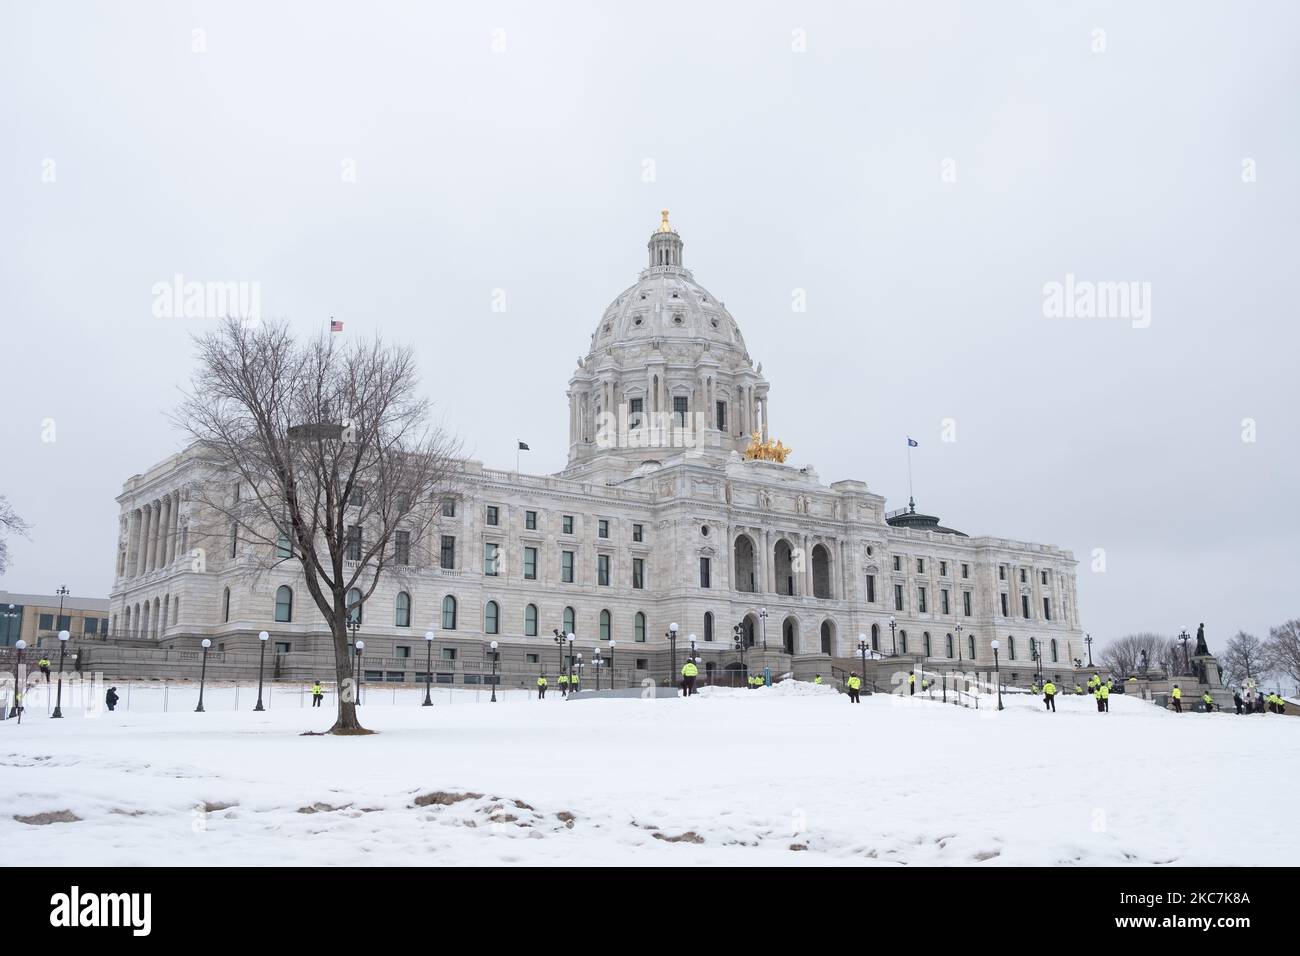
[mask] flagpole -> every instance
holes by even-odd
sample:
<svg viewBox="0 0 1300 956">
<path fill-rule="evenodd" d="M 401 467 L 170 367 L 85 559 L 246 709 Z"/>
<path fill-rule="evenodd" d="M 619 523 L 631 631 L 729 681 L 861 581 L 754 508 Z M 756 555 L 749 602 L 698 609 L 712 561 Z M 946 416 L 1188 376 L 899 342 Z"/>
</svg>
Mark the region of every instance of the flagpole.
<svg viewBox="0 0 1300 956">
<path fill-rule="evenodd" d="M 907 455 L 909 482 L 909 500 L 914 500 L 912 475 L 911 456 L 911 449 L 912 445 L 909 435 L 907 447 Z"/>
</svg>

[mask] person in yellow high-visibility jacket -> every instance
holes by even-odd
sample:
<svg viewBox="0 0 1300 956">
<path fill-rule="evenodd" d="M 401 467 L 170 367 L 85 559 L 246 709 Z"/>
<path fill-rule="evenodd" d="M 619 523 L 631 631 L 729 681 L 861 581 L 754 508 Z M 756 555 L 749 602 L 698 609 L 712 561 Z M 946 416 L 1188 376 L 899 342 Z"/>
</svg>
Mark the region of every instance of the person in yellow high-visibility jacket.
<svg viewBox="0 0 1300 956">
<path fill-rule="evenodd" d="M 1171 692 L 1171 697 L 1174 709 L 1176 713 L 1181 713 L 1182 709 L 1181 700 L 1182 696 L 1182 692 L 1179 685 L 1175 684 Z"/>
<path fill-rule="evenodd" d="M 681 669 L 681 673 L 683 680 L 683 686 L 684 696 L 690 696 L 695 694 L 695 681 L 698 674 L 698 668 L 692 659 L 688 659 Z"/>
<path fill-rule="evenodd" d="M 1101 705 L 1102 712 L 1108 712 L 1109 706 L 1110 687 L 1106 684 L 1100 684 L 1099 690 Z"/>
<path fill-rule="evenodd" d="M 1207 690 L 1203 695 L 1202 699 L 1207 713 L 1213 711 L 1214 707 L 1214 701 L 1212 696 Z"/>
<path fill-rule="evenodd" d="M 1056 711 L 1054 700 L 1057 690 L 1056 686 L 1051 680 L 1045 682 L 1043 689 L 1045 709 L 1054 712 Z"/>
<path fill-rule="evenodd" d="M 813 683 L 819 685 L 823 683 L 822 678 L 820 674 L 816 674 Z"/>
<path fill-rule="evenodd" d="M 548 683 L 546 676 L 543 674 L 537 678 L 538 699 L 544 699 Z"/>
<path fill-rule="evenodd" d="M 852 672 L 846 682 L 849 696 L 851 704 L 860 702 L 861 678 L 854 672 Z"/>
<path fill-rule="evenodd" d="M 315 680 L 311 686 L 312 704 L 313 708 L 321 706 L 323 699 L 323 686 L 319 680 Z"/>
<path fill-rule="evenodd" d="M 908 675 L 909 696 L 914 695 L 915 689 L 916 676 L 914 672 Z"/>
<path fill-rule="evenodd" d="M 557 681 L 562 696 L 566 696 L 569 685 L 569 678 L 567 674 L 563 672 L 557 677 Z"/>
</svg>

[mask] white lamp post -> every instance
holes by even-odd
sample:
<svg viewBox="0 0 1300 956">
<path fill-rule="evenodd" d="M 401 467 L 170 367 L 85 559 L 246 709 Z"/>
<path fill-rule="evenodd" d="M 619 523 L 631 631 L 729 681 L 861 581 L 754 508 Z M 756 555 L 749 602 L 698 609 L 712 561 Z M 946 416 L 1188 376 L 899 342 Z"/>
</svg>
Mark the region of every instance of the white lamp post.
<svg viewBox="0 0 1300 956">
<path fill-rule="evenodd" d="M 426 643 L 426 695 L 422 706 L 432 706 L 431 693 L 431 650 L 435 635 L 433 629 L 425 632 L 424 636 Z"/>
<path fill-rule="evenodd" d="M 263 691 L 263 681 L 265 650 L 269 639 L 269 633 L 264 630 L 259 633 L 260 654 L 259 661 L 259 686 L 257 702 L 254 708 L 254 712 L 260 712 L 265 710 L 262 699 Z"/>
<path fill-rule="evenodd" d="M 200 694 L 197 706 L 195 712 L 204 712 L 203 698 L 204 694 L 206 671 L 206 661 L 209 650 L 211 646 L 211 639 L 204 638 L 201 642 L 202 652 L 202 662 L 201 673 Z"/>
</svg>

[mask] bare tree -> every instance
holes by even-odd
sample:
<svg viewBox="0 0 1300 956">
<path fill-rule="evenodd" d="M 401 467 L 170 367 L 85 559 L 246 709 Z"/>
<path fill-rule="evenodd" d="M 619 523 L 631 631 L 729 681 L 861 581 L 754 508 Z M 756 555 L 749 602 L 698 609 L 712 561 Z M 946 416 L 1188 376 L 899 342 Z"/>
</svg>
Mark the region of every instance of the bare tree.
<svg viewBox="0 0 1300 956">
<path fill-rule="evenodd" d="M 1254 636 L 1241 631 L 1228 641 L 1223 652 L 1218 658 L 1224 683 L 1229 686 L 1239 686 L 1248 677 L 1263 682 L 1271 668 L 1266 644 Z"/>
<path fill-rule="evenodd" d="M 14 534 L 25 538 L 29 537 L 30 525 L 14 511 L 6 496 L 0 495 L 0 576 L 8 570 L 9 558 L 7 535 Z"/>
<path fill-rule="evenodd" d="M 1149 632 L 1123 636 L 1109 643 L 1101 652 L 1099 659 L 1102 668 L 1117 678 L 1122 679 L 1139 672 L 1142 652 L 1146 651 L 1149 671 L 1164 669 L 1167 663 L 1163 650 L 1169 639 L 1161 635 Z"/>
<path fill-rule="evenodd" d="M 1291 681 L 1300 687 L 1300 619 L 1291 619 L 1278 626 L 1270 628 L 1269 638 L 1265 646 L 1269 665 L 1275 673 L 1286 675 Z"/>
<path fill-rule="evenodd" d="M 331 631 L 339 692 L 334 734 L 367 733 L 356 718 L 354 678 L 346 631 L 350 617 L 359 616 L 384 575 L 402 574 L 432 555 L 423 543 L 453 483 L 459 446 L 430 423 L 428 402 L 416 396 L 417 372 L 413 351 L 374 340 L 339 346 L 327 335 L 299 343 L 284 322 L 249 327 L 231 318 L 216 331 L 195 338 L 198 362 L 190 390 L 175 419 L 192 438 L 209 474 L 190 488 L 190 495 L 216 520 L 199 534 L 229 543 L 233 554 L 242 543 L 246 570 L 255 575 L 283 562 L 295 562 Z"/>
</svg>

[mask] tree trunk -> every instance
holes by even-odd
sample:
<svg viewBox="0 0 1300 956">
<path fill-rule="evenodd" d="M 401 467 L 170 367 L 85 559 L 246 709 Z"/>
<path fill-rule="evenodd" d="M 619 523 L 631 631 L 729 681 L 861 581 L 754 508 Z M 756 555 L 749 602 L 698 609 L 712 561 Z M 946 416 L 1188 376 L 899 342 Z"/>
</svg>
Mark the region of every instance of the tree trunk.
<svg viewBox="0 0 1300 956">
<path fill-rule="evenodd" d="M 369 734 L 373 732 L 361 726 L 356 713 L 356 683 L 353 667 L 353 660 L 347 644 L 346 616 L 340 617 L 336 615 L 331 624 L 335 656 L 336 679 L 338 708 L 336 721 L 328 733 L 340 735 Z"/>
</svg>

